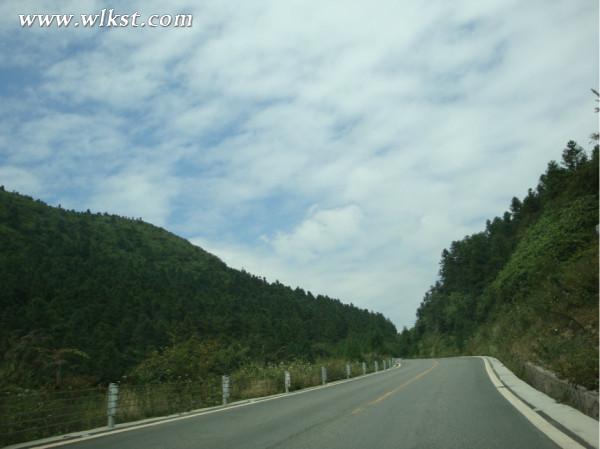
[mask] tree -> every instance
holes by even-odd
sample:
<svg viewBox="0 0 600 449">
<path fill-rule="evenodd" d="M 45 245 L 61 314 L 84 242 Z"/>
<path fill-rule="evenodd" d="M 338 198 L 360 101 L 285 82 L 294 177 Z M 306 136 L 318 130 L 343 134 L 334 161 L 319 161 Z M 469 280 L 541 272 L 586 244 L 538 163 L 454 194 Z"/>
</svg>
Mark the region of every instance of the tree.
<svg viewBox="0 0 600 449">
<path fill-rule="evenodd" d="M 554 198 L 559 195 L 562 189 L 564 189 L 564 184 L 565 170 L 558 165 L 555 161 L 549 161 L 546 172 L 540 176 L 540 180 L 538 184 L 538 191 L 543 198 Z M 573 164 L 577 164 L 577 162 L 573 162 Z M 575 145 L 575 150 L 577 149 Z"/>
<path fill-rule="evenodd" d="M 578 146 L 576 142 L 571 140 L 567 143 L 567 147 L 563 151 L 562 160 L 562 164 L 570 171 L 574 171 L 587 161 L 587 156 L 582 148 Z"/>
<path fill-rule="evenodd" d="M 79 360 L 85 359 L 89 359 L 89 356 L 84 352 L 78 349 L 72 348 L 58 348 L 54 349 L 38 348 L 43 364 L 54 371 L 55 379 L 55 384 L 58 388 L 62 383 L 63 367 L 69 363 L 74 364 Z"/>
<path fill-rule="evenodd" d="M 60 348 L 52 347 L 53 339 L 39 331 L 32 331 L 14 341 L 10 349 L 5 356 L 5 360 L 7 361 L 13 375 L 19 376 L 32 371 L 38 371 L 44 373 L 52 372 L 54 379 L 55 386 L 59 387 L 62 384 L 64 367 L 68 365 L 75 366 L 79 361 L 90 358 L 85 352 L 75 348 Z"/>
<path fill-rule="evenodd" d="M 590 135 L 590 138 L 594 141 L 599 141 L 600 139 L 600 133 L 597 131 Z M 596 97 L 596 103 L 600 102 L 600 93 L 596 90 L 592 88 L 591 90 Z M 597 105 L 594 109 L 597 114 L 600 110 L 600 109 Z"/>
<path fill-rule="evenodd" d="M 510 210 L 513 216 L 513 218 L 517 218 L 518 217 L 521 210 L 522 204 L 520 200 L 516 197 L 513 197 L 511 201 Z"/>
</svg>

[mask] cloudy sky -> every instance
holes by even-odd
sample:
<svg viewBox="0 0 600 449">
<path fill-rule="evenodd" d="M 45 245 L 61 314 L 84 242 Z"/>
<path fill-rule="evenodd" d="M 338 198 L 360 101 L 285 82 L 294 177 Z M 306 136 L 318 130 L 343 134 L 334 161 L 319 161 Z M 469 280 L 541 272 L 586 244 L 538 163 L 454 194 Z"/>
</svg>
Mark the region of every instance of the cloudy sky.
<svg viewBox="0 0 600 449">
<path fill-rule="evenodd" d="M 522 197 L 534 185 L 549 160 L 559 158 L 566 142 L 573 138 L 589 150 L 589 134 L 598 127 L 590 87 L 598 88 L 598 2 L 587 0 L 427 0 L 345 0 L 199 0 L 119 2 L 3 0 L 0 6 L 0 185 L 66 208 L 107 212 L 143 219 L 171 231 L 212 252 L 234 267 L 384 313 L 399 327 L 412 325 L 423 294 L 436 279 L 440 252 L 453 241 L 483 229 L 486 219 L 503 214 L 513 196 Z M 98 13 L 104 7 L 122 14 L 194 14 L 192 28 L 20 28 L 18 13 Z"/>
</svg>

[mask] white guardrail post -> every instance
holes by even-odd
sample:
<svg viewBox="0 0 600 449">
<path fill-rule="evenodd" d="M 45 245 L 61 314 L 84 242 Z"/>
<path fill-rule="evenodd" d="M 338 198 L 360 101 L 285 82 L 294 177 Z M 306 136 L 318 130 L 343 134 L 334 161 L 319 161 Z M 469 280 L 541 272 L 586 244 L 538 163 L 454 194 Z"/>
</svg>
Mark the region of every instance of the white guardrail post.
<svg viewBox="0 0 600 449">
<path fill-rule="evenodd" d="M 374 361 L 374 372 L 378 372 L 378 361 Z"/>
<path fill-rule="evenodd" d="M 289 393 L 289 392 L 291 385 L 291 376 L 289 372 L 289 371 L 286 370 L 284 373 L 284 379 L 285 393 Z"/>
<path fill-rule="evenodd" d="M 346 365 L 346 377 L 348 380 L 351 376 L 351 366 L 348 362 Z"/>
<path fill-rule="evenodd" d="M 362 362 L 362 369 L 363 375 L 366 375 L 366 363 L 364 362 Z"/>
<path fill-rule="evenodd" d="M 112 429 L 115 425 L 115 417 L 117 410 L 119 389 L 118 384 L 114 383 L 109 383 L 107 395 L 107 407 L 108 427 Z"/>
<path fill-rule="evenodd" d="M 321 368 L 321 373 L 322 385 L 325 385 L 327 382 L 327 371 L 325 367 L 323 365 Z"/>
<path fill-rule="evenodd" d="M 228 403 L 230 396 L 230 379 L 228 375 L 223 375 L 222 378 L 222 404 L 225 405 Z"/>
</svg>

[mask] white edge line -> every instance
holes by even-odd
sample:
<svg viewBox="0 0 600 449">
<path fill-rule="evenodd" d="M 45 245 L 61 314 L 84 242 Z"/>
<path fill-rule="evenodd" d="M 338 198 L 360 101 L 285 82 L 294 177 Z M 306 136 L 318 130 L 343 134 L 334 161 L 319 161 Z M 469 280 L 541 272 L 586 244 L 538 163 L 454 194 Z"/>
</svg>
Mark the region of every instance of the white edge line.
<svg viewBox="0 0 600 449">
<path fill-rule="evenodd" d="M 283 393 L 265 397 L 243 400 L 236 404 L 236 403 L 216 409 L 212 409 L 198 412 L 193 411 L 186 415 L 163 419 L 156 417 L 157 421 L 138 425 L 132 424 L 125 428 L 108 431 L 104 431 L 93 435 L 86 435 L 70 439 L 37 446 L 25 446 L 29 449 L 47 449 L 66 445 L 103 437 L 154 426 L 166 423 L 193 418 L 204 415 L 216 413 L 278 399 L 285 398 L 317 390 L 343 384 L 372 376 L 378 374 L 389 372 L 394 368 L 400 368 L 401 364 L 388 369 L 370 373 L 352 378 L 332 382 L 287 393 Z M 19 446 L 14 446 L 14 449 L 18 449 Z"/>
<path fill-rule="evenodd" d="M 586 448 L 552 425 L 533 410 L 507 388 L 503 384 L 491 368 L 490 363 L 486 357 L 481 357 L 484 361 L 486 371 L 492 383 L 500 394 L 509 402 L 535 426 L 561 448 L 566 449 L 586 449 Z"/>
</svg>

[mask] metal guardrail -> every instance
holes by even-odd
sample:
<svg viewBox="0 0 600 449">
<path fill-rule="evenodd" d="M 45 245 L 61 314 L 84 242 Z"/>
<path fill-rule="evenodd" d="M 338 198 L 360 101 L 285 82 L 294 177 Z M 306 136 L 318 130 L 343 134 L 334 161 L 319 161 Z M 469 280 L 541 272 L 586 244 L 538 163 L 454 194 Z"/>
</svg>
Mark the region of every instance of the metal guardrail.
<svg viewBox="0 0 600 449">
<path fill-rule="evenodd" d="M 340 364 L 325 366 L 314 365 L 295 370 L 291 367 L 273 370 L 268 374 L 249 375 L 238 372 L 231 375 L 215 376 L 195 382 L 175 382 L 139 385 L 110 383 L 107 387 L 101 386 L 92 388 L 55 391 L 26 391 L 16 394 L 0 394 L 0 446 L 97 428 L 112 428 L 118 423 L 130 422 L 146 418 L 176 414 L 245 399 L 293 391 L 334 381 L 356 377 L 379 371 L 379 360 L 370 365 L 364 362 Z M 382 360 L 383 369 L 387 369 L 393 366 L 395 359 Z"/>
<path fill-rule="evenodd" d="M 106 422 L 106 387 L 59 391 L 24 391 L 17 394 L 6 394 L 0 395 L 0 446 L 55 435 L 64 434 L 83 429 L 103 426 Z"/>
</svg>

